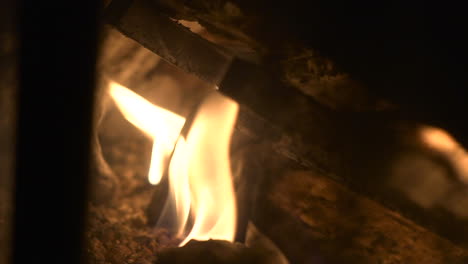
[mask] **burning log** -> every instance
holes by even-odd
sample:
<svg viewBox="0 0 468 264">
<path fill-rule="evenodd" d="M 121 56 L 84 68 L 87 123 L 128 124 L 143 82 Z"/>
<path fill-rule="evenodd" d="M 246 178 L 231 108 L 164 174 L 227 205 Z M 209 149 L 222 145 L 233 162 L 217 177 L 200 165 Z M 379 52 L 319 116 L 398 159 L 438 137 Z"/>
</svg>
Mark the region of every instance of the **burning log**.
<svg viewBox="0 0 468 264">
<path fill-rule="evenodd" d="M 391 179 L 388 170 L 397 153 L 403 153 L 383 140 L 389 139 L 404 151 L 405 145 L 397 143 L 400 137 L 397 127 L 401 126 L 397 112 L 389 113 L 397 117 L 389 117 L 386 113 L 370 112 L 369 116 L 352 112 L 334 111 L 329 109 L 376 110 L 380 103 L 357 88 L 356 84 L 349 78 L 340 79 L 341 85 L 357 92 L 350 92 L 351 96 L 344 101 L 367 106 L 362 108 L 353 106 L 349 107 L 324 101 L 320 96 L 308 97 L 291 87 L 308 88 L 295 82 L 297 75 L 293 70 L 297 67 L 282 68 L 291 54 L 276 53 L 290 46 L 294 50 L 309 50 L 308 46 L 294 40 L 272 41 L 272 32 L 258 32 L 257 27 L 262 24 L 245 25 L 241 32 L 235 28 L 235 22 L 223 21 L 199 6 L 181 3 L 177 1 L 157 1 L 156 6 L 148 1 L 140 0 L 119 5 L 120 1 L 113 2 L 109 9 L 109 20 L 114 26 L 125 34 L 179 67 L 219 86 L 219 90 L 234 99 L 241 104 L 240 120 L 237 127 L 253 137 L 273 146 L 273 150 L 285 159 L 294 161 L 295 166 L 319 171 L 361 193 L 374 198 L 389 207 L 403 213 L 407 217 L 437 233 L 459 244 L 467 244 L 468 231 L 465 227 L 468 219 L 437 209 L 429 210 L 406 195 L 399 192 L 389 183 Z M 266 49 L 269 53 L 264 59 L 265 65 L 257 65 L 251 61 L 259 61 L 253 56 L 238 55 L 239 50 L 216 46 L 192 33 L 187 29 L 161 14 L 161 10 L 177 18 L 195 19 L 210 29 L 217 29 L 218 35 L 231 36 L 231 45 L 234 38 L 261 54 Z M 329 65 L 332 69 L 324 72 L 328 79 L 338 80 L 332 75 L 327 75 L 339 70 L 325 60 L 319 60 L 315 62 L 327 69 Z M 302 61 L 308 65 L 313 64 L 316 57 Z M 235 12 L 236 5 L 227 5 L 226 9 Z M 410 124 L 410 130 L 416 131 L 416 121 Z M 376 157 L 375 153 L 381 152 L 385 150 L 382 156 Z M 319 83 L 324 86 L 333 85 L 329 82 Z M 466 185 L 458 184 L 460 189 L 466 189 Z M 180 45 L 181 40 L 191 44 Z M 447 229 L 447 222 L 453 227 Z M 205 67 L 211 67 L 211 71 L 207 71 Z M 367 160 L 373 161 L 369 167 Z M 310 84 L 306 79 L 306 87 Z M 371 147 L 372 143 L 379 147 Z M 282 82 L 279 77 L 287 80 Z M 166 32 L 169 27 L 172 32 Z"/>
<path fill-rule="evenodd" d="M 250 110 L 242 109 L 241 116 L 255 128 L 273 130 L 271 140 L 285 148 L 282 152 L 287 158 L 296 159 L 302 166 L 309 167 L 318 166 L 336 168 L 339 162 L 335 157 L 328 155 L 327 146 L 332 142 L 337 128 L 336 121 L 339 117 L 310 98 L 305 96 L 298 91 L 284 86 L 275 78 L 270 77 L 275 74 L 250 62 L 256 60 L 254 55 L 242 61 L 235 57 L 240 55 L 235 51 L 231 51 L 213 44 L 177 24 L 167 17 L 159 13 L 151 2 L 138 0 L 133 2 L 119 1 L 113 1 L 108 9 L 107 16 L 108 21 L 126 35 L 134 39 L 145 47 L 159 55 L 164 59 L 208 82 L 219 87 L 220 91 Z M 180 46 L 175 43 L 191 43 Z M 278 141 L 288 141 L 287 145 Z M 259 121 L 261 125 L 253 125 Z M 150 30 L 147 25 L 152 25 Z M 255 131 L 258 136 L 260 131 Z"/>
<path fill-rule="evenodd" d="M 244 169 L 242 174 L 233 173 L 236 175 L 242 175 L 242 179 L 236 179 L 237 185 L 244 185 L 254 190 L 249 190 L 238 196 L 243 197 L 244 201 L 237 203 L 240 205 L 256 205 L 248 211 L 249 215 L 245 218 L 253 218 L 258 226 L 279 244 L 283 251 L 287 254 L 290 259 L 300 259 L 303 257 L 315 256 L 318 262 L 321 258 L 331 259 L 330 255 L 336 255 L 335 258 L 344 259 L 348 262 L 361 259 L 361 263 L 365 263 L 368 258 L 373 260 L 380 256 L 382 259 L 397 258 L 394 254 L 390 256 L 386 248 L 395 249 L 391 247 L 387 247 L 386 241 L 396 241 L 395 236 L 388 239 L 374 239 L 377 241 L 371 245 L 354 244 L 348 245 L 346 241 L 355 241 L 350 238 L 345 241 L 338 239 L 334 239 L 336 233 L 342 232 L 348 234 L 352 233 L 353 226 L 346 229 L 347 226 L 338 221 L 341 218 L 345 218 L 348 214 L 348 212 L 339 208 L 346 208 L 346 203 L 342 206 L 334 209 L 334 204 L 327 208 L 331 218 L 324 218 L 320 212 L 314 211 L 307 216 L 308 223 L 314 219 L 321 219 L 330 225 L 323 225 L 312 230 L 321 233 L 329 234 L 330 230 L 337 230 L 329 236 L 329 240 L 321 240 L 314 237 L 314 232 L 309 232 L 309 227 L 300 220 L 302 215 L 298 217 L 296 213 L 297 208 L 295 201 L 307 208 L 326 203 L 322 198 L 310 199 L 299 196 L 293 195 L 296 191 L 302 193 L 310 193 L 310 181 L 302 179 L 297 180 L 294 176 L 286 175 L 284 179 L 274 176 L 286 168 L 294 168 L 298 167 L 298 163 L 292 162 L 283 155 L 275 155 L 278 160 L 272 159 L 276 152 L 271 149 L 275 146 L 271 143 L 270 139 L 277 135 L 282 135 L 275 130 L 269 129 L 269 126 L 263 126 L 269 123 L 261 119 L 257 122 L 247 123 L 249 125 L 242 125 L 246 118 L 245 116 L 240 116 L 237 125 L 237 131 L 234 135 L 231 153 L 231 159 L 235 162 L 239 156 L 245 158 Z M 106 254 L 105 259 L 98 263 L 102 263 L 106 260 L 111 263 L 130 262 L 135 260 L 135 256 L 138 256 L 136 262 L 146 263 L 141 260 L 140 253 L 150 260 L 151 253 L 148 249 L 154 252 L 162 247 L 170 245 L 165 240 L 156 235 L 146 234 L 144 241 L 151 241 L 148 246 L 144 242 L 142 246 L 147 247 L 143 250 L 138 249 L 138 245 L 142 242 L 133 228 L 129 230 L 127 225 L 112 225 L 114 233 L 123 233 L 122 235 L 112 236 L 119 239 L 117 245 L 111 238 L 110 241 L 102 240 L 105 244 L 105 249 L 101 250 Z M 367 122 L 359 121 L 352 126 L 346 131 L 350 133 L 349 137 L 354 139 L 356 145 L 355 149 L 363 148 L 365 142 L 373 142 L 377 149 L 382 146 L 376 139 L 383 141 L 388 141 L 388 136 L 381 138 L 384 134 L 379 128 L 384 131 L 381 124 L 376 123 L 372 125 L 360 127 Z M 397 230 L 403 229 L 406 227 L 396 225 L 394 230 L 389 230 L 383 228 L 387 225 L 377 225 L 375 233 L 384 236 Z M 294 185 L 305 185 L 304 189 L 291 191 L 287 188 L 271 188 L 277 184 Z M 270 202 L 261 202 L 269 195 L 269 192 L 282 192 L 281 198 Z M 369 211 L 376 212 L 381 212 L 376 215 L 385 215 L 388 210 L 381 206 L 370 207 Z M 317 177 L 313 183 L 318 185 L 331 183 L 334 183 L 323 177 Z M 411 246 L 422 250 L 426 247 L 413 246 L 426 241 L 434 241 L 433 243 L 438 244 L 437 240 L 426 239 L 427 240 L 416 240 Z M 345 193 L 350 191 L 345 188 L 340 187 L 344 194 L 340 195 L 344 199 L 352 199 Z M 97 225 L 96 229 L 99 235 L 103 233 L 107 236 L 107 231 L 98 231 L 103 230 L 102 226 Z M 140 227 L 148 232 L 148 227 L 143 224 L 146 221 L 140 221 Z M 446 262 L 451 263 L 456 263 L 457 255 L 452 260 L 450 256 Z M 443 249 L 448 251 L 451 246 L 450 242 L 442 242 L 447 245 L 447 249 L 444 245 Z M 354 234 L 360 234 L 365 231 L 362 231 L 357 227 Z M 259 195 L 255 194 L 255 190 L 259 188 L 263 191 Z M 279 203 L 284 199 L 289 199 L 287 204 Z M 383 156 L 384 160 L 389 156 L 384 156 L 385 152 L 375 156 Z M 409 229 L 416 228 L 420 228 L 415 225 L 409 225 Z M 146 178 L 146 170 L 139 173 Z M 377 217 L 375 221 L 381 222 L 382 218 Z M 323 171 L 315 173 L 319 175 L 324 175 Z M 140 154 L 141 147 L 137 147 L 138 151 L 136 153 Z M 362 251 L 368 252 L 368 255 L 360 253 Z M 273 232 L 282 233 L 281 237 Z M 374 173 L 366 173 L 365 175 L 374 175 Z M 136 167 L 129 166 L 131 171 Z M 358 152 L 355 152 L 354 158 L 356 158 Z M 99 248 L 99 243 L 96 243 L 96 248 Z M 317 246 L 313 248 L 310 247 L 311 244 Z M 136 207 L 133 205 L 126 210 Z M 407 139 L 414 142 L 414 138 Z M 178 244 L 173 242 L 172 247 Z M 342 250 L 351 247 L 351 250 Z M 390 145 L 395 144 L 391 140 Z M 364 167 L 363 163 L 357 163 Z M 117 174 L 123 174 L 120 170 Z M 403 217 L 400 221 L 406 221 Z M 127 246 L 130 250 L 124 250 Z M 357 196 L 363 198 L 359 193 Z M 300 255 L 310 253 L 306 256 Z M 124 122 L 121 116 L 118 117 Z M 254 131 L 261 131 L 258 134 Z M 368 153 L 375 153 L 373 150 Z M 148 155 L 146 160 L 150 160 Z M 140 191 L 137 191 L 138 195 L 140 195 Z M 428 250 L 433 250 L 430 246 Z M 248 195 L 255 196 L 250 198 Z M 115 142 L 117 145 L 121 142 Z M 436 257 L 435 260 L 441 260 Z M 358 160 L 354 159 L 354 163 Z M 359 174 L 358 170 L 355 174 Z M 126 182 L 123 186 L 127 186 Z M 406 242 L 405 238 L 401 238 Z M 419 233 L 414 236 L 419 236 Z M 147 149 L 150 151 L 151 147 Z"/>
</svg>

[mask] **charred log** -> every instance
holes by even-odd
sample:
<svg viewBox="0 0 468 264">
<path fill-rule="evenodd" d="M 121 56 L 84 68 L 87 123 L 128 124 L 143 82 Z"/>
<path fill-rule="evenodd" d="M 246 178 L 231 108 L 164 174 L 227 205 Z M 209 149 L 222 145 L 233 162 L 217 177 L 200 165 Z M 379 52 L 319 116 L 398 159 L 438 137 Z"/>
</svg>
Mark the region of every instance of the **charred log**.
<svg viewBox="0 0 468 264">
<path fill-rule="evenodd" d="M 201 241 L 190 240 L 185 246 L 178 248 L 167 249 L 160 252 L 158 260 L 156 263 L 164 264 L 195 263 L 220 264 L 234 264 L 239 263 L 254 264 L 274 264 L 279 263 L 265 252 L 259 249 L 247 247 L 243 244 L 217 240 Z"/>
</svg>

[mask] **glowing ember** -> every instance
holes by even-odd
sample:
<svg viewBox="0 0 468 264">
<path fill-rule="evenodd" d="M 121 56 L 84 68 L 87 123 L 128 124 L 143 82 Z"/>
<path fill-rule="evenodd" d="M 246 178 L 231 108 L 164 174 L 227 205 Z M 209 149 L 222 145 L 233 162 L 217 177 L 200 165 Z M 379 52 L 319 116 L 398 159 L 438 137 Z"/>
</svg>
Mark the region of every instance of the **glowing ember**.
<svg viewBox="0 0 468 264">
<path fill-rule="evenodd" d="M 442 154 L 450 160 L 456 170 L 458 175 L 460 179 L 468 183 L 468 152 L 450 135 L 445 131 L 441 129 L 432 127 L 425 127 L 421 129 L 421 135 L 423 142 L 429 146 Z"/>
<path fill-rule="evenodd" d="M 174 151 L 169 166 L 169 195 L 160 219 L 176 221 L 177 234 L 183 237 L 189 217 L 193 217 L 193 225 L 190 232 L 180 245 L 183 245 L 192 239 L 200 240 L 217 239 L 233 241 L 236 228 L 236 204 L 231 172 L 229 156 L 229 143 L 238 112 L 238 105 L 230 99 L 216 92 L 211 93 L 204 99 L 195 115 L 189 131 L 185 138 L 179 135 L 185 122 L 184 118 L 150 103 L 138 95 L 124 87 L 115 83 L 110 83 L 110 92 L 126 119 L 154 139 L 153 149 L 149 175 L 149 181 L 154 184 L 159 183 L 168 157 Z"/>
</svg>

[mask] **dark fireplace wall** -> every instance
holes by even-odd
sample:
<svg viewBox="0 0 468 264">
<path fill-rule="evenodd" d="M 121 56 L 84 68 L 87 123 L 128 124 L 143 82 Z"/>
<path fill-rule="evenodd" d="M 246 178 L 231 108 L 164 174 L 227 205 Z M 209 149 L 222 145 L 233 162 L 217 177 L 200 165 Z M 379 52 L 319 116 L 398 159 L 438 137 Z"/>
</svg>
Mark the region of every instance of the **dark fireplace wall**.
<svg viewBox="0 0 468 264">
<path fill-rule="evenodd" d="M 14 32 L 15 28 L 13 6 L 13 1 L 6 0 L 0 2 L 0 263 L 7 263 L 10 256 L 10 241 L 12 198 L 13 161 L 15 113 L 15 100 L 16 86 L 15 82 L 16 64 L 16 55 L 15 51 L 16 43 Z"/>
</svg>

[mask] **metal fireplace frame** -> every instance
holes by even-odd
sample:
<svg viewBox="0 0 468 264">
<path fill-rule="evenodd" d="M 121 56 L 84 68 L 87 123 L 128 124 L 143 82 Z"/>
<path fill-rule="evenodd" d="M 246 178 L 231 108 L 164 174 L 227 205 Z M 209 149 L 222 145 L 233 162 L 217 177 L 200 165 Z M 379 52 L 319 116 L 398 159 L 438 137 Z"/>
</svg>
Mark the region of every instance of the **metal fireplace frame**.
<svg viewBox="0 0 468 264">
<path fill-rule="evenodd" d="M 18 31 L 19 51 L 17 127 L 16 169 L 13 216 L 13 248 L 12 263 L 83 263 L 83 242 L 88 182 L 88 169 L 95 76 L 95 71 L 98 37 L 98 15 L 101 10 L 99 1 L 90 0 L 78 1 L 46 1 L 22 0 L 18 5 Z"/>
</svg>

